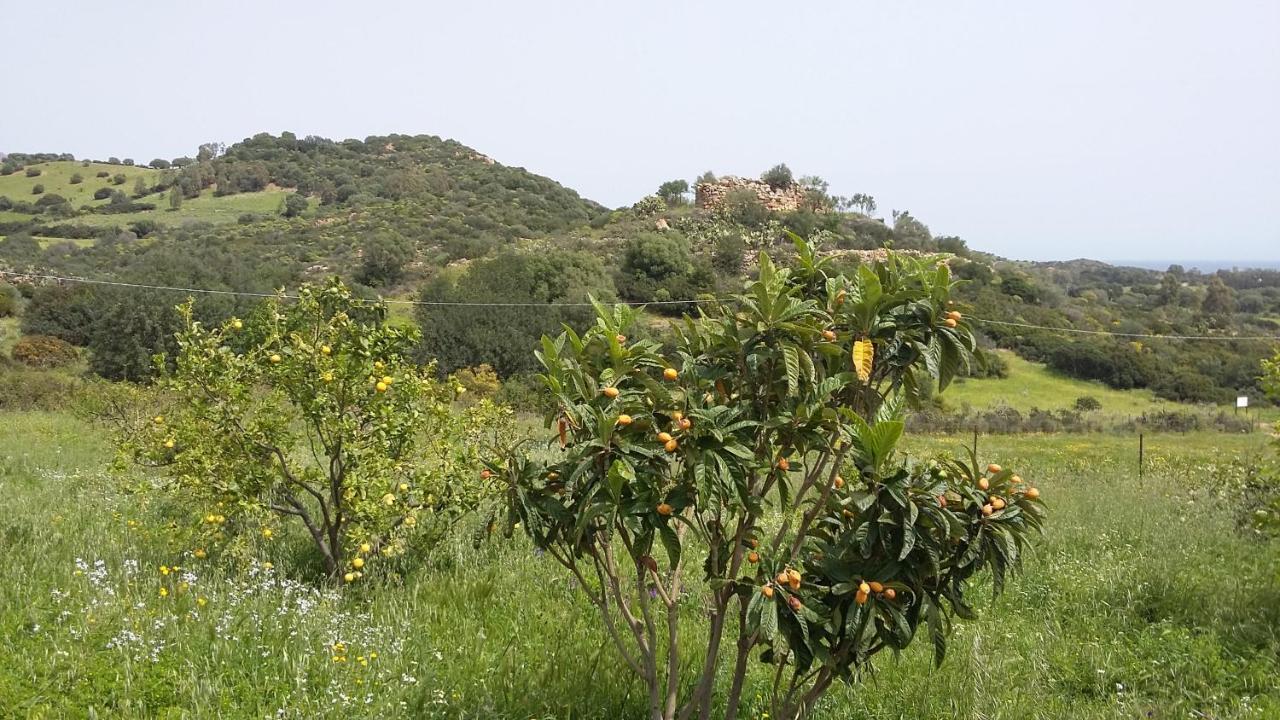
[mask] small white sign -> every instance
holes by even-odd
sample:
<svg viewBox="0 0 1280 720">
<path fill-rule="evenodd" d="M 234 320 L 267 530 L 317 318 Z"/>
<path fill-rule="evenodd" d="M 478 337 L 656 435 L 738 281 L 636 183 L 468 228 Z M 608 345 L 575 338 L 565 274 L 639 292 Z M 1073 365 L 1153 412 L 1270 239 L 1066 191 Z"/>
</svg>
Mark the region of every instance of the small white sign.
<svg viewBox="0 0 1280 720">
<path fill-rule="evenodd" d="M 1236 408 L 1248 408 L 1248 396 L 1238 396 L 1236 402 Z"/>
</svg>

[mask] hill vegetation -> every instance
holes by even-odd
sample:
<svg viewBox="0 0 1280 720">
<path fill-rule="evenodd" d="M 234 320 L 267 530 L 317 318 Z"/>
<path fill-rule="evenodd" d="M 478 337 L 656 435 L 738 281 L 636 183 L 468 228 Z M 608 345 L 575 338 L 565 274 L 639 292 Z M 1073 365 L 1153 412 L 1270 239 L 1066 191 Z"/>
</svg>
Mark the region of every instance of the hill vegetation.
<svg viewBox="0 0 1280 720">
<path fill-rule="evenodd" d="M 1178 402 L 1223 403 L 1240 393 L 1261 399 L 1257 365 L 1272 343 L 1229 337 L 1280 336 L 1280 271 L 1222 271 L 1208 275 L 1175 267 L 1159 272 L 1086 261 L 1028 264 L 973 251 L 962 238 L 936 234 L 912 212 L 895 210 L 883 219 L 872 195 L 835 196 L 819 177 L 797 177 L 783 164 L 765 172 L 768 188 L 790 187 L 801 200 L 794 210 L 772 211 L 751 192 L 733 191 L 713 207 L 696 207 L 688 188 L 716 178 L 708 172 L 693 182 L 671 179 L 630 207 L 609 210 L 544 177 L 503 165 L 459 143 L 430 136 L 393 135 L 341 141 L 258 134 L 232 146 L 203 144 L 193 156 L 138 164 L 81 162 L 67 156 L 10 154 L 0 172 L 0 268 L 143 283 L 263 293 L 335 273 L 356 284 L 358 293 L 423 302 L 414 318 L 424 331 L 421 357 L 438 357 L 443 372 L 489 363 L 507 378 L 532 370 L 525 349 L 542 333 L 588 317 L 569 308 L 447 308 L 439 303 L 506 301 L 517 303 L 582 302 L 588 297 L 649 303 L 647 325 L 661 338 L 667 318 L 694 311 L 694 300 L 731 291 L 754 272 L 754 257 L 794 233 L 814 239 L 844 267 L 852 267 L 882 247 L 945 255 L 963 284 L 957 297 L 977 324 L 983 349 L 1004 348 L 1065 376 Z M 164 348 L 157 339 L 177 328 L 172 313 L 114 299 L 119 292 L 97 286 L 47 292 L 26 286 L 24 330 L 63 338 L 101 354 L 84 332 L 49 326 L 49 318 L 71 318 L 79 306 L 108 337 L 132 336 L 138 357 Z M 247 303 L 203 297 L 210 321 Z M 94 368 L 118 377 L 145 377 L 147 369 L 107 370 L 119 364 L 94 360 Z M 987 352 L 991 361 L 974 372 L 999 378 L 1009 362 Z M 1192 342 L 1133 337 L 1144 335 L 1214 336 L 1219 342 Z M 986 321 L 1090 331 L 1097 335 L 1071 334 Z M 159 307 L 175 304 L 182 296 L 160 293 L 147 298 Z M 131 328 L 157 328 L 150 340 Z"/>
</svg>

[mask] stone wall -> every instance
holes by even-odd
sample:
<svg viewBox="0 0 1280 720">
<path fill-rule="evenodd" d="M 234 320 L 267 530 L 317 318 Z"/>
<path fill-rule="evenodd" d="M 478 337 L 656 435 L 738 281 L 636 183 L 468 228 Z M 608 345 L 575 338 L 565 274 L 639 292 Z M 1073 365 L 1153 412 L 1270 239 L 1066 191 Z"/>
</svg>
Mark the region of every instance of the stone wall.
<svg viewBox="0 0 1280 720">
<path fill-rule="evenodd" d="M 776 190 L 763 181 L 726 175 L 714 182 L 698 184 L 695 189 L 695 201 L 698 208 L 713 209 L 721 206 L 729 195 L 735 191 L 745 189 L 753 193 L 764 206 L 771 211 L 784 212 L 794 211 L 802 207 L 806 191 L 797 184 Z"/>
</svg>

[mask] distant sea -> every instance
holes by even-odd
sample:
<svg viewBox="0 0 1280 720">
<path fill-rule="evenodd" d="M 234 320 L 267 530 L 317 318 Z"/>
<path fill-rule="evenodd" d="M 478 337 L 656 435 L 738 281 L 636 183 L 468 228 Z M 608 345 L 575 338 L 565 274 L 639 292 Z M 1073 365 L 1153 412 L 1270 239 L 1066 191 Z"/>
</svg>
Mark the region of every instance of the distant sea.
<svg viewBox="0 0 1280 720">
<path fill-rule="evenodd" d="M 1143 268 L 1162 271 L 1166 270 L 1172 265 L 1180 265 L 1186 270 L 1196 269 L 1203 273 L 1212 273 L 1219 270 L 1246 269 L 1264 269 L 1275 270 L 1280 269 L 1280 260 L 1265 261 L 1253 260 L 1107 260 L 1112 265 Z"/>
</svg>

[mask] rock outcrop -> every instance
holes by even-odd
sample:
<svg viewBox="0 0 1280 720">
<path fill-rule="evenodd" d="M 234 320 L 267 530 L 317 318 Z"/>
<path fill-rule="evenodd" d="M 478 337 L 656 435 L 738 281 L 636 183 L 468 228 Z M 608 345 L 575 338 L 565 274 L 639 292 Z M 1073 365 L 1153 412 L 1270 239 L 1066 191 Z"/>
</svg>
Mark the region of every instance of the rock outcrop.
<svg viewBox="0 0 1280 720">
<path fill-rule="evenodd" d="M 731 193 L 741 190 L 751 191 L 767 210 L 778 212 L 790 212 L 803 208 L 806 190 L 797 184 L 775 189 L 763 181 L 732 176 L 725 176 L 713 182 L 698 183 L 695 189 L 695 201 L 698 208 L 713 209 L 722 205 Z"/>
</svg>

